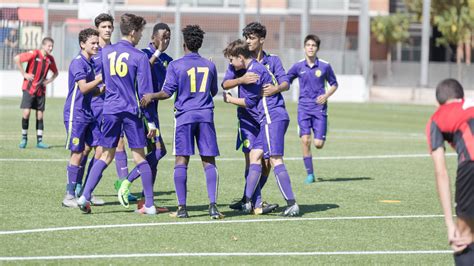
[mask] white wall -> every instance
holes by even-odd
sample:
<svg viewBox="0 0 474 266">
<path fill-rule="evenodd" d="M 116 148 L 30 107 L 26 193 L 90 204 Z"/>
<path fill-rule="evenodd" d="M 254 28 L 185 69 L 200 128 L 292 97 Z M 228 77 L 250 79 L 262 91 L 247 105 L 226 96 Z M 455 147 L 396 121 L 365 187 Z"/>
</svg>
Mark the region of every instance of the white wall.
<svg viewBox="0 0 474 266">
<path fill-rule="evenodd" d="M 331 98 L 331 102 L 343 101 L 344 102 L 364 102 L 368 100 L 368 94 L 365 86 L 365 82 L 362 76 L 354 75 L 338 75 L 337 78 L 338 79 L 339 87 L 335 94 Z M 1 88 L 0 89 L 0 97 L 21 97 L 22 93 L 21 88 L 23 79 L 19 71 L 0 71 Z M 68 84 L 67 86 L 68 75 L 67 71 L 60 71 L 59 75 L 55 81 L 47 87 L 47 97 L 66 97 L 68 92 Z M 287 95 L 286 99 L 297 99 L 298 93 L 298 83 L 296 79 Z"/>
</svg>

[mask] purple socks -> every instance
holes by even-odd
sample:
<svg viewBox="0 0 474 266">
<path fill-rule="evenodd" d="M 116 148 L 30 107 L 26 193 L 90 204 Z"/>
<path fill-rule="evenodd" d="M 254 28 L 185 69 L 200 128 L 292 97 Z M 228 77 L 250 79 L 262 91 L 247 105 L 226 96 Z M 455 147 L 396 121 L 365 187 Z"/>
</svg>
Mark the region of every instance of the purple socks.
<svg viewBox="0 0 474 266">
<path fill-rule="evenodd" d="M 104 161 L 100 160 L 96 160 L 91 170 L 87 181 L 84 188 L 83 195 L 86 199 L 86 200 L 90 201 L 92 192 L 95 188 L 99 182 L 102 176 L 102 172 L 107 168 L 107 164 Z"/>
<path fill-rule="evenodd" d="M 208 193 L 208 197 L 211 204 L 216 203 L 217 199 L 217 195 L 219 182 L 219 177 L 217 169 L 215 165 L 209 164 L 204 168 L 206 179 L 207 189 Z"/>
<path fill-rule="evenodd" d="M 313 174 L 314 172 L 313 167 L 312 156 L 308 156 L 310 157 L 303 157 L 304 165 L 308 175 Z"/>
<path fill-rule="evenodd" d="M 142 178 L 141 177 L 145 198 L 145 207 L 149 208 L 150 206 L 151 208 L 154 204 L 153 185 L 152 176 L 152 172 L 150 166 L 147 161 L 143 161 L 136 166 Z"/>
<path fill-rule="evenodd" d="M 75 194 L 75 189 L 77 177 L 80 170 L 80 166 L 68 165 L 67 168 L 67 175 L 68 179 L 67 188 L 67 193 L 74 196 Z"/>
<path fill-rule="evenodd" d="M 284 164 L 281 164 L 274 167 L 274 172 L 276 177 L 277 183 L 283 196 L 287 201 L 290 200 L 294 200 L 294 195 L 292 189 L 290 178 Z"/>
<path fill-rule="evenodd" d="M 117 151 L 115 154 L 115 158 L 116 168 L 117 174 L 119 179 L 123 179 L 127 177 L 128 174 L 127 157 L 125 150 L 123 151 Z"/>
<path fill-rule="evenodd" d="M 178 205 L 186 205 L 187 182 L 187 166 L 185 165 L 175 165 L 174 172 L 174 179 L 176 195 L 178 200 Z"/>
<path fill-rule="evenodd" d="M 249 173 L 246 180 L 246 186 L 245 195 L 246 199 L 251 199 L 259 182 L 259 181 L 261 174 L 262 168 L 260 164 L 251 164 L 249 168 Z"/>
</svg>

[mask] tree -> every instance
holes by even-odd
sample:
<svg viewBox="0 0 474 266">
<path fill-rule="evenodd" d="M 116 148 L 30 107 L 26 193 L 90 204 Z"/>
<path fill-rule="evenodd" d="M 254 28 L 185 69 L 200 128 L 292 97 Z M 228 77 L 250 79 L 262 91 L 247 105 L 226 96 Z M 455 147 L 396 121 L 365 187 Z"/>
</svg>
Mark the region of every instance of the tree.
<svg viewBox="0 0 474 266">
<path fill-rule="evenodd" d="M 463 47 L 466 46 L 466 63 L 470 64 L 471 37 L 474 29 L 474 0 L 432 0 L 431 11 L 431 24 L 437 27 L 442 35 L 442 37 L 436 39 L 436 44 L 445 46 L 454 45 L 458 47 L 456 55 L 458 66 L 464 56 Z M 421 21 L 422 14 L 423 0 L 405 0 L 405 3 L 409 11 L 415 14 L 416 20 Z"/>
<path fill-rule="evenodd" d="M 387 44 L 387 73 L 390 78 L 392 74 L 391 63 L 391 53 L 393 45 L 401 42 L 405 42 L 409 37 L 409 33 L 408 31 L 410 23 L 410 20 L 407 14 L 396 13 L 388 16 L 379 16 L 375 17 L 371 23 L 371 30 L 375 37 L 378 42 L 382 43 Z"/>
</svg>

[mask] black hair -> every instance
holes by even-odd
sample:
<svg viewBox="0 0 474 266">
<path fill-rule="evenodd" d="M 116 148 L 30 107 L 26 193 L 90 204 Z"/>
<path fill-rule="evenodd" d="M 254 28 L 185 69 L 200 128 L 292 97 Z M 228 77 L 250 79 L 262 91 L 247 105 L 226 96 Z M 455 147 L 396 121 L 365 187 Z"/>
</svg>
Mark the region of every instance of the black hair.
<svg viewBox="0 0 474 266">
<path fill-rule="evenodd" d="M 455 79 L 450 78 L 442 81 L 437 85 L 436 90 L 436 98 L 439 104 L 443 104 L 447 102 L 448 100 L 453 99 L 460 99 L 464 98 L 464 91 L 462 85 Z"/>
<path fill-rule="evenodd" d="M 94 19 L 94 23 L 96 27 L 100 27 L 98 26 L 103 22 L 109 21 L 113 26 L 114 18 L 109 14 L 105 13 L 101 13 Z"/>
<path fill-rule="evenodd" d="M 258 22 L 251 22 L 244 28 L 242 33 L 243 37 L 248 38 L 251 34 L 255 35 L 259 38 L 265 38 L 266 36 L 266 27 L 260 23 Z"/>
<path fill-rule="evenodd" d="M 153 31 L 152 35 L 153 35 L 157 34 L 159 30 L 165 30 L 171 32 L 170 28 L 169 27 L 166 23 L 158 23 L 153 27 Z"/>
<path fill-rule="evenodd" d="M 128 36 L 133 31 L 139 31 L 143 29 L 146 24 L 146 20 L 143 17 L 128 13 L 126 13 L 121 16 L 120 27 L 121 34 L 124 36 Z"/>
<path fill-rule="evenodd" d="M 92 28 L 88 28 L 81 30 L 78 37 L 79 43 L 85 43 L 88 39 L 89 37 L 94 36 L 99 36 L 99 32 L 96 30 Z"/>
<path fill-rule="evenodd" d="M 238 39 L 234 41 L 228 44 L 228 45 L 223 51 L 224 56 L 227 57 L 234 56 L 232 57 L 237 57 L 241 55 L 245 58 L 251 58 L 252 54 L 248 47 L 248 44 L 244 41 L 240 39 Z"/>
<path fill-rule="evenodd" d="M 320 39 L 317 35 L 309 34 L 311 35 L 307 35 L 304 40 L 304 45 L 306 45 L 306 42 L 310 40 L 313 40 L 316 44 L 319 50 L 321 41 Z"/>
<path fill-rule="evenodd" d="M 43 44 L 41 45 L 45 45 L 47 41 L 48 42 L 52 42 L 50 43 L 54 44 L 54 40 L 50 37 L 45 37 L 43 38 L 41 43 Z"/>
<path fill-rule="evenodd" d="M 200 25 L 187 25 L 186 27 L 182 29 L 184 43 L 188 49 L 192 52 L 196 52 L 200 49 L 202 45 L 205 32 L 198 26 Z"/>
</svg>

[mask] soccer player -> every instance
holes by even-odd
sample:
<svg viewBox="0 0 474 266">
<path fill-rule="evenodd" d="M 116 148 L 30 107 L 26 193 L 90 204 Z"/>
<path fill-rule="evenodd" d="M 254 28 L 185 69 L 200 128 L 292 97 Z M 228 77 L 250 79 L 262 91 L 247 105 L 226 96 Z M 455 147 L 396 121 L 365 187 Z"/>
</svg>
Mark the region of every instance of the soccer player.
<svg viewBox="0 0 474 266">
<path fill-rule="evenodd" d="M 144 96 L 141 102 L 145 106 L 153 99 L 168 99 L 176 92 L 175 105 L 175 130 L 173 150 L 176 155 L 174 173 L 174 178 L 176 193 L 178 200 L 178 211 L 171 215 L 178 218 L 187 218 L 188 214 L 186 209 L 187 177 L 187 169 L 190 156 L 194 154 L 194 140 L 196 140 L 205 172 L 209 202 L 209 214 L 212 219 L 223 218 L 216 205 L 219 179 L 214 157 L 219 155 L 213 116 L 214 104 L 212 98 L 218 93 L 217 80 L 217 72 L 214 63 L 202 57 L 198 53 L 203 41 L 204 33 L 198 25 L 188 25 L 182 30 L 184 43 L 183 47 L 185 54 L 182 58 L 173 61 L 169 64 L 164 85 L 160 92 Z"/>
<path fill-rule="evenodd" d="M 94 29 L 83 29 L 79 34 L 79 42 L 81 51 L 77 57 L 73 59 L 69 67 L 69 71 L 68 84 L 69 90 L 64 107 L 64 121 L 67 134 L 66 147 L 71 151 L 70 160 L 67 169 L 67 191 L 64 199 L 62 205 L 66 207 L 77 207 L 77 202 L 75 196 L 75 188 L 81 166 L 80 165 L 84 150 L 86 145 L 91 145 L 92 140 L 91 136 L 94 125 L 94 117 L 91 107 L 91 101 L 97 86 L 102 82 L 102 77 L 100 74 L 96 76 L 93 63 L 91 57 L 98 53 L 99 39 L 99 33 Z"/>
<path fill-rule="evenodd" d="M 267 32 L 265 26 L 258 22 L 252 22 L 243 29 L 243 36 L 246 40 L 248 47 L 252 54 L 252 57 L 269 69 L 273 78 L 278 82 L 275 83 L 265 84 L 263 88 L 263 96 L 269 96 L 289 89 L 289 82 L 279 57 L 275 55 L 266 53 L 263 49 Z M 237 144 L 237 149 L 242 145 L 246 163 L 245 168 L 245 176 L 247 176 L 249 167 L 248 150 L 245 146 L 253 137 L 252 123 L 245 109 L 238 108 L 239 124 Z M 250 73 L 242 74 L 246 72 L 242 69 L 240 77 L 238 73 L 234 73 L 230 65 L 222 84 L 223 89 L 227 90 L 242 84 L 248 84 L 254 82 L 258 77 L 254 74 Z M 261 199 L 260 192 L 267 180 L 271 169 L 267 156 L 265 156 L 265 160 L 262 163 L 262 177 L 256 191 L 256 198 Z M 278 204 L 268 204 L 263 201 L 263 207 L 266 212 L 270 212 L 277 208 Z M 229 205 L 230 208 L 240 210 L 245 196 L 243 196 L 241 200 Z"/>
<path fill-rule="evenodd" d="M 123 39 L 117 43 L 106 46 L 102 50 L 103 75 L 106 87 L 105 102 L 103 109 L 102 137 L 100 141 L 103 151 L 101 158 L 94 163 L 90 173 L 89 179 L 85 186 L 83 194 L 78 200 L 78 204 L 81 210 L 86 213 L 91 213 L 90 205 L 91 193 L 99 182 L 103 172 L 113 159 L 120 135 L 123 130 L 131 148 L 134 160 L 141 174 L 145 197 L 145 205 L 136 212 L 144 214 L 156 214 L 156 209 L 153 203 L 152 173 L 149 165 L 145 158 L 144 148 L 146 144 L 145 130 L 141 119 L 142 111 L 148 121 L 154 121 L 152 116 L 156 116 L 156 111 L 149 109 L 140 109 L 138 100 L 145 93 L 151 93 L 153 89 L 151 82 L 151 75 L 150 66 L 146 55 L 134 47 L 139 43 L 146 22 L 142 17 L 127 13 L 121 16 L 120 27 Z M 156 133 L 156 127 L 153 122 L 148 122 L 149 129 L 148 138 L 153 138 Z"/>
<path fill-rule="evenodd" d="M 440 105 L 428 122 L 426 128 L 429 148 L 433 159 L 438 192 L 448 232 L 448 241 L 454 251 L 455 265 L 474 265 L 474 150 L 474 99 L 464 99 L 464 93 L 462 85 L 456 79 L 445 79 L 436 86 L 436 99 Z M 450 181 L 445 160 L 445 140 L 456 150 L 458 157 L 458 162 L 455 193 L 455 208 L 457 219 L 456 224 L 453 220 L 451 205 Z"/>
<path fill-rule="evenodd" d="M 281 192 L 284 198 L 287 202 L 287 206 L 281 214 L 283 216 L 295 216 L 299 215 L 299 208 L 297 204 L 293 193 L 290 179 L 283 160 L 284 150 L 284 136 L 289 124 L 289 117 L 285 107 L 283 96 L 279 92 L 270 96 L 261 96 L 264 87 L 268 87 L 267 84 L 272 83 L 276 87 L 276 80 L 272 77 L 271 73 L 264 65 L 259 63 L 252 57 L 249 49 L 249 45 L 240 40 L 235 40 L 225 49 L 225 53 L 236 71 L 244 69 L 248 72 L 254 73 L 260 78 L 254 83 L 241 85 L 242 91 L 245 91 L 245 98 L 238 98 L 234 97 L 229 94 L 224 94 L 224 101 L 241 107 L 250 108 L 257 106 L 258 114 L 255 118 L 260 124 L 258 135 L 254 142 L 249 154 L 250 163 L 248 175 L 246 181 L 245 197 L 242 206 L 242 210 L 249 214 L 252 210 L 251 200 L 257 188 L 262 177 L 262 167 L 261 163 L 264 153 L 269 155 L 269 160 L 274 169 L 275 176 Z"/>
<path fill-rule="evenodd" d="M 54 58 L 51 54 L 53 49 L 54 43 L 53 39 L 49 37 L 45 37 L 42 41 L 41 49 L 31 51 L 19 54 L 14 57 L 14 62 L 24 78 L 22 89 L 24 91 L 20 108 L 23 109 L 22 116 L 22 138 L 18 148 L 24 149 L 27 145 L 27 137 L 29 125 L 29 120 L 31 109 L 36 109 L 37 148 L 46 149 L 50 147 L 43 142 L 43 135 L 44 125 L 43 121 L 45 106 L 45 102 L 46 98 L 45 94 L 46 90 L 46 85 L 54 81 L 58 75 L 58 71 L 55 62 Z M 49 70 L 53 72 L 53 75 L 49 78 L 47 78 Z M 27 62 L 26 71 L 21 64 Z"/>
<path fill-rule="evenodd" d="M 322 59 L 318 58 L 317 53 L 319 51 L 321 42 L 318 36 L 314 35 L 307 35 L 304 40 L 304 46 L 305 58 L 292 66 L 288 72 L 288 77 L 291 82 L 298 77 L 300 90 L 298 104 L 298 122 L 299 134 L 301 141 L 303 153 L 303 160 L 307 175 L 304 183 L 308 184 L 315 182 L 311 150 L 311 142 L 318 149 L 322 149 L 325 143 L 327 127 L 327 100 L 336 91 L 338 86 L 335 74 L 330 64 Z M 314 139 L 311 138 L 311 130 L 313 131 Z M 330 86 L 326 91 L 326 84 Z"/>
<path fill-rule="evenodd" d="M 173 59 L 168 55 L 165 52 L 169 45 L 170 37 L 170 29 L 168 25 L 164 23 L 158 23 L 153 28 L 153 32 L 151 38 L 152 42 L 148 46 L 148 47 L 142 50 L 148 57 L 151 65 L 153 82 L 153 92 L 160 92 L 165 79 L 167 66 Z M 153 178 L 153 185 L 156 180 L 158 162 L 166 155 L 167 151 L 159 129 L 159 122 L 157 118 L 154 122 L 157 127 L 157 133 L 155 139 L 149 142 L 150 152 L 145 156 L 152 170 Z M 128 204 L 127 198 L 130 200 L 130 187 L 132 182 L 140 176 L 138 169 L 134 168 L 129 174 L 126 180 L 122 184 L 118 191 L 120 202 L 127 206 Z M 158 212 L 168 212 L 169 210 L 164 207 L 157 207 Z M 158 107 L 158 101 L 152 103 L 152 108 L 157 109 Z M 139 200 L 138 206 L 142 205 L 142 200 Z"/>
</svg>

